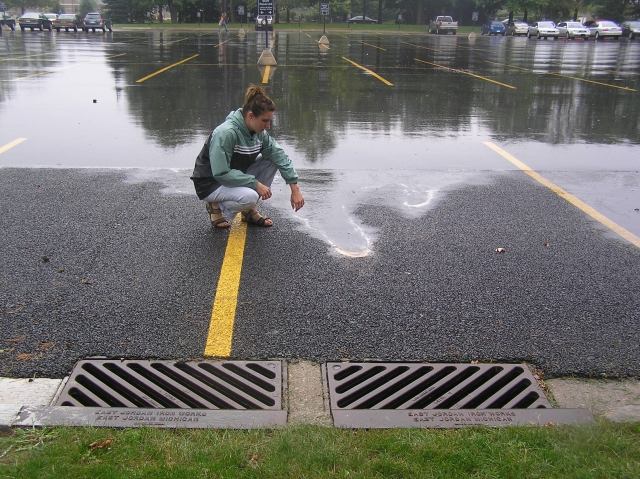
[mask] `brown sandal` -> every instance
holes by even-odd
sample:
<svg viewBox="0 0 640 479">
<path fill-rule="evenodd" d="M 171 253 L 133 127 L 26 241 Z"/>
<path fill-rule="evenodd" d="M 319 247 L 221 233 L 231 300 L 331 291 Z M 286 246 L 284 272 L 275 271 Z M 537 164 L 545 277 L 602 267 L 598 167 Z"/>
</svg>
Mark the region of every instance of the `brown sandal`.
<svg viewBox="0 0 640 479">
<path fill-rule="evenodd" d="M 207 202 L 205 203 L 206 209 L 210 216 L 210 220 L 212 225 L 217 228 L 223 229 L 228 228 L 232 225 L 223 217 L 215 220 L 211 217 L 214 215 L 221 215 L 223 210 L 213 207 L 213 203 Z M 227 225 L 223 225 L 224 222 Z"/>
<path fill-rule="evenodd" d="M 269 217 L 265 217 L 261 216 L 259 212 L 254 209 L 252 209 L 245 212 L 241 212 L 242 219 L 241 220 L 248 223 L 248 224 L 252 224 L 263 227 L 271 227 L 274 223 L 266 224 L 266 221 L 271 219 Z M 258 214 L 259 218 L 257 220 L 253 217 Z"/>
</svg>

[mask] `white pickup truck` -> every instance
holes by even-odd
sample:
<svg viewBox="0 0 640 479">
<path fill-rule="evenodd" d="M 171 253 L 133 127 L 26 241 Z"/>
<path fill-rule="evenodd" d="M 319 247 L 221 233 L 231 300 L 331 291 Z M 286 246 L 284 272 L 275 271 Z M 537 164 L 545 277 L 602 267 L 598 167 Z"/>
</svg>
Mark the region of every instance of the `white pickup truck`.
<svg viewBox="0 0 640 479">
<path fill-rule="evenodd" d="M 450 32 L 455 35 L 457 32 L 458 26 L 458 22 L 453 20 L 451 16 L 438 16 L 430 22 L 428 32 L 438 34 L 442 33 L 447 34 Z"/>
</svg>

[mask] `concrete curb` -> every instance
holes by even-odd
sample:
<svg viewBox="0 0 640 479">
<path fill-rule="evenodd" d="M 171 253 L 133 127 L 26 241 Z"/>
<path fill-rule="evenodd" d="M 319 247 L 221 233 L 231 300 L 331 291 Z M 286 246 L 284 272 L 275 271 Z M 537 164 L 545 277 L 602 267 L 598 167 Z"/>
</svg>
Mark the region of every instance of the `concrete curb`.
<svg viewBox="0 0 640 479">
<path fill-rule="evenodd" d="M 553 401 L 559 408 L 586 408 L 595 416 L 615 422 L 640 422 L 640 381 L 636 379 L 606 380 L 594 380 L 568 378 L 547 380 L 546 385 Z M 285 407 L 288 411 L 288 424 L 310 424 L 331 427 L 333 423 L 328 406 L 328 391 L 322 377 L 322 365 L 305 361 L 286 363 L 287 379 L 284 392 Z M 58 396 L 66 379 L 52 379 L 36 378 L 28 379 L 0 378 L 0 426 L 11 426 L 17 424 L 18 414 L 24 407 L 51 406 Z"/>
</svg>

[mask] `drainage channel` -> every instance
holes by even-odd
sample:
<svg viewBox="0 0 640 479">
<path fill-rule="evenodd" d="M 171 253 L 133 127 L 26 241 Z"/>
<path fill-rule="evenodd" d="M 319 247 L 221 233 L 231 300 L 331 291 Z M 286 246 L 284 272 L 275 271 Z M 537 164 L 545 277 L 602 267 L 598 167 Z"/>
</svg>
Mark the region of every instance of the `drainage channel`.
<svg viewBox="0 0 640 479">
<path fill-rule="evenodd" d="M 504 425 L 580 423 L 593 422 L 593 417 L 589 411 L 580 409 L 554 409 L 537 383 L 530 370 L 525 365 L 501 364 L 433 364 L 401 363 L 326 363 L 324 374 L 328 382 L 330 406 L 335 426 L 355 428 L 416 427 L 459 427 L 477 425 Z"/>
<path fill-rule="evenodd" d="M 280 361 L 162 361 L 94 359 L 79 361 L 50 406 L 23 406 L 13 426 L 50 426 L 61 425 L 107 427 L 226 428 L 245 429 L 286 425 L 288 412 L 283 402 L 284 379 L 287 375 L 287 364 Z M 330 412 L 336 427 L 363 428 L 421 427 L 444 428 L 484 425 L 497 426 L 562 424 L 595 422 L 587 409 L 554 409 L 530 371 L 525 365 L 501 364 L 384 363 L 380 362 L 345 363 L 331 362 L 321 365 Z"/>
<path fill-rule="evenodd" d="M 282 409 L 283 365 L 281 361 L 154 361 L 132 360 L 84 360 L 77 363 L 71 375 L 51 407 L 23 408 L 15 425 L 83 425 L 113 427 L 147 426 L 193 428 L 249 428 L 286 425 L 287 411 Z"/>
</svg>

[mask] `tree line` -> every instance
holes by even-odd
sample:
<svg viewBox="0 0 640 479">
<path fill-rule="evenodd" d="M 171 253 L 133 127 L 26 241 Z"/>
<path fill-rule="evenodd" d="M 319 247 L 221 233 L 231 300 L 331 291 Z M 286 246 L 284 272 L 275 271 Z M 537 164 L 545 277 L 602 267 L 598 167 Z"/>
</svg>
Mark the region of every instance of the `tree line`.
<svg viewBox="0 0 640 479">
<path fill-rule="evenodd" d="M 76 13 L 74 12 L 66 12 L 58 0 L 4 0 L 7 10 L 19 10 L 23 14 L 27 11 L 41 11 L 55 13 Z M 93 12 L 97 10 L 97 3 L 93 0 L 81 0 L 78 13 L 84 17 L 88 12 Z"/>
<path fill-rule="evenodd" d="M 588 16 L 595 18 L 605 18 L 617 21 L 640 18 L 640 0 L 329 0 L 330 15 L 327 22 L 345 22 L 350 16 L 363 15 L 375 19 L 379 23 L 399 22 L 417 25 L 425 25 L 436 16 L 444 14 L 451 15 L 462 25 L 472 25 L 472 12 L 478 11 L 480 23 L 501 15 L 525 21 L 548 19 L 557 21 Z M 217 23 L 221 13 L 226 10 L 231 22 L 248 21 L 247 13 L 256 16 L 258 0 L 105 0 L 103 11 L 116 23 L 142 23 L 149 18 L 148 13 L 166 11 L 170 12 L 171 23 L 193 23 L 200 21 L 207 23 Z M 319 19 L 319 0 L 274 0 L 276 23 L 297 21 L 297 16 L 301 14 L 305 21 Z M 58 0 L 5 0 L 7 7 L 24 11 L 34 9 L 56 12 L 63 12 Z M 95 0 L 81 0 L 80 13 L 85 14 L 96 9 Z M 239 18 L 237 8 L 242 4 L 245 8 L 245 17 Z M 162 16 L 154 15 L 157 21 L 163 21 Z"/>
</svg>

